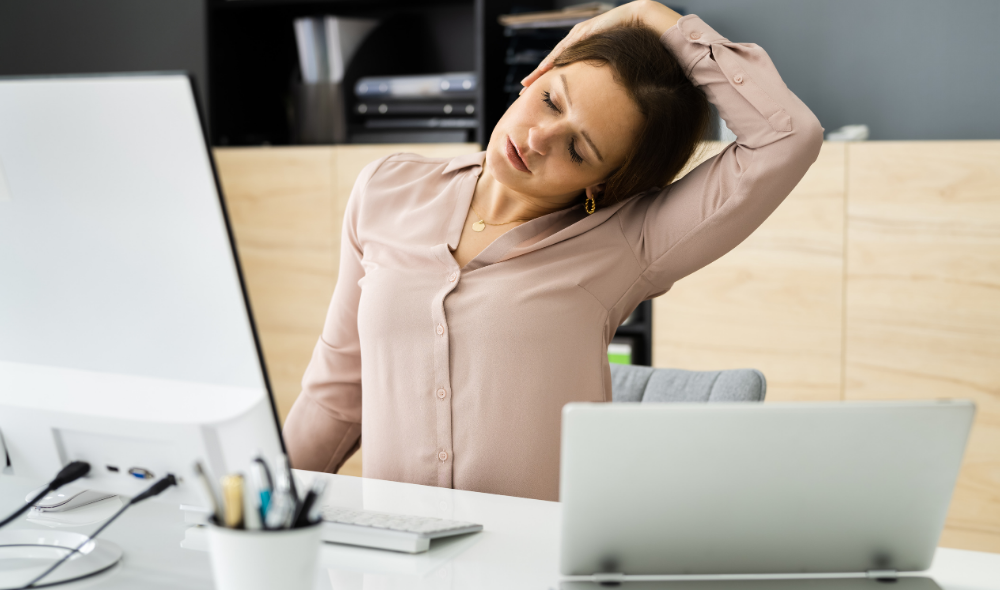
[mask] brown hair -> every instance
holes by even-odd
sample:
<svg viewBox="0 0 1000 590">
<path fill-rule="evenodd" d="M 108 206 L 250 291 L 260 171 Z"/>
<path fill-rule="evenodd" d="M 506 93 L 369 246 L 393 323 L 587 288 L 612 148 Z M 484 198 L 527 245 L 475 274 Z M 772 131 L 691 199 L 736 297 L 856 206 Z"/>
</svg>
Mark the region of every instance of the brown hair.
<svg viewBox="0 0 1000 590">
<path fill-rule="evenodd" d="M 553 62 L 556 68 L 583 61 L 594 65 L 611 66 L 615 81 L 622 85 L 637 107 L 644 119 L 642 127 L 623 164 L 607 178 L 604 191 L 598 200 L 599 205 L 609 205 L 656 186 L 665 186 L 673 180 L 692 156 L 708 128 L 710 119 L 709 103 L 703 92 L 688 79 L 680 63 L 661 42 L 658 34 L 640 21 L 633 21 L 597 32 L 575 43 L 563 51 Z"/>
</svg>

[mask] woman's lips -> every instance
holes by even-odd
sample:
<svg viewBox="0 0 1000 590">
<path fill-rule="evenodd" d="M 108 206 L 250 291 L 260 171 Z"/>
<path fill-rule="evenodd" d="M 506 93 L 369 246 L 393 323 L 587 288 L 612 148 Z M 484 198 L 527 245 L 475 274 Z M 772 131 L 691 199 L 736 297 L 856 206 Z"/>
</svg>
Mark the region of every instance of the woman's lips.
<svg viewBox="0 0 1000 590">
<path fill-rule="evenodd" d="M 517 169 L 523 172 L 531 173 L 526 164 L 521 157 L 516 147 L 508 135 L 506 147 L 506 155 L 512 166 Z"/>
</svg>

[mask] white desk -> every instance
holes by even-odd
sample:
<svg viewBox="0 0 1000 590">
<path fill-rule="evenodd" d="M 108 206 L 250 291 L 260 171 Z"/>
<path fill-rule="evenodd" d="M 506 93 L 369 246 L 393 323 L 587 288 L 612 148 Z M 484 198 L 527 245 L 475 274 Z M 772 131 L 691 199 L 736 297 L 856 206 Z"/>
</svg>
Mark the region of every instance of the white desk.
<svg viewBox="0 0 1000 590">
<path fill-rule="evenodd" d="M 326 544 L 322 549 L 315 587 L 319 590 L 419 589 L 423 590 L 532 589 L 546 590 L 558 587 L 559 507 L 557 503 L 374 480 L 298 472 L 305 485 L 316 475 L 330 478 L 326 502 L 350 507 L 448 518 L 483 523 L 485 531 L 463 538 L 434 542 L 429 553 L 409 555 Z M 151 500 L 133 507 L 101 535 L 125 549 L 124 562 L 107 573 L 63 588 L 137 589 L 205 589 L 213 587 L 209 562 L 200 530 L 189 530 L 175 504 Z M 946 590 L 1000 590 L 1000 554 L 981 553 L 941 548 L 937 553 L 930 575 Z M 36 484 L 12 477 L 0 477 L 0 514 L 13 509 Z M 9 526 L 13 528 L 39 528 L 23 519 Z M 65 529 L 87 534 L 96 525 Z"/>
</svg>

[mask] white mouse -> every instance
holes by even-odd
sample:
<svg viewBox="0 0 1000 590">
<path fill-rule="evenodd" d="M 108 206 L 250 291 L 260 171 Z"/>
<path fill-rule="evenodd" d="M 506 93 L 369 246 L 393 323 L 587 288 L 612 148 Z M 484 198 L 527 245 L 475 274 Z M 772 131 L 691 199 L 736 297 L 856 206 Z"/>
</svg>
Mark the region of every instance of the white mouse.
<svg viewBox="0 0 1000 590">
<path fill-rule="evenodd" d="M 63 491 L 57 490 L 45 496 L 35 504 L 34 509 L 41 512 L 63 512 L 71 510 L 113 497 L 115 495 L 88 490 L 76 491 L 69 490 Z M 27 496 L 26 501 L 30 501 L 40 490 L 36 490 Z"/>
</svg>

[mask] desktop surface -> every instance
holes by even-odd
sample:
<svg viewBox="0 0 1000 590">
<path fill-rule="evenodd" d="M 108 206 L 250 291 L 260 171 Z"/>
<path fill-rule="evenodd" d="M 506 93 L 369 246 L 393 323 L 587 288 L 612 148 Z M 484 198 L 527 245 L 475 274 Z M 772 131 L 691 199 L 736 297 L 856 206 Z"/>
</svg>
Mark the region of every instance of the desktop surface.
<svg viewBox="0 0 1000 590">
<path fill-rule="evenodd" d="M 412 555 L 327 544 L 322 548 L 314 588 L 318 590 L 361 590 L 367 588 L 476 590 L 481 589 L 558 589 L 560 510 L 559 503 L 343 476 L 297 472 L 300 482 L 307 486 L 314 476 L 330 478 L 325 502 L 349 507 L 478 522 L 484 524 L 484 532 L 464 537 L 434 542 L 427 553 Z M 189 526 L 175 503 L 151 501 L 133 507 L 101 535 L 124 548 L 125 554 L 122 564 L 92 579 L 61 586 L 65 588 L 126 589 L 213 589 L 210 565 L 202 530 Z M 943 590 L 1000 590 L 1000 555 L 939 548 L 929 573 Z M 0 480 L 0 507 L 10 511 L 39 483 L 21 478 L 2 476 Z M 22 518 L 5 529 L 45 528 Z M 95 524 L 62 529 L 82 533 L 96 529 Z"/>
</svg>

